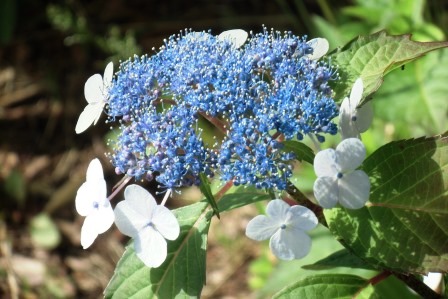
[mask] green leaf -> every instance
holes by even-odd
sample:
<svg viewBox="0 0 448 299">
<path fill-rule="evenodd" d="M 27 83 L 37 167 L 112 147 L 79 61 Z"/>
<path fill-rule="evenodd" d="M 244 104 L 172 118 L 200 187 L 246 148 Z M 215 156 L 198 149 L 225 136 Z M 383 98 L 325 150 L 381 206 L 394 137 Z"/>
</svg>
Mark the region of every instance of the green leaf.
<svg viewBox="0 0 448 299">
<path fill-rule="evenodd" d="M 324 298 L 328 299 L 339 298 L 351 298 L 362 289 L 367 286 L 368 281 L 358 276 L 341 274 L 325 274 L 321 275 L 309 276 L 283 289 L 272 297 L 274 299 L 284 299 L 303 298 L 312 299 L 314 298 L 319 299 Z"/>
<path fill-rule="evenodd" d="M 379 118 L 393 123 L 397 132 L 401 132 L 405 136 L 413 136 L 432 135 L 442 132 L 448 128 L 448 99 L 447 101 L 448 89 L 448 49 L 444 49 L 428 55 L 406 66 L 404 70 L 399 69 L 392 72 L 375 95 L 375 113 Z"/>
<path fill-rule="evenodd" d="M 360 77 L 363 79 L 364 87 L 364 91 L 363 95 L 366 97 L 376 91 L 380 86 L 386 74 L 402 65 L 414 60 L 431 51 L 448 46 L 448 42 L 415 42 L 410 39 L 411 35 L 397 35 L 395 36 L 387 35 L 385 31 L 380 32 L 367 36 L 361 36 L 353 40 L 343 47 L 335 51 L 329 56 L 330 60 L 337 68 L 341 78 L 334 89 L 336 93 L 335 98 L 340 101 L 350 94 L 351 88 L 355 80 Z M 370 99 L 366 98 L 362 101 L 365 102 Z"/>
<path fill-rule="evenodd" d="M 56 225 L 48 215 L 44 213 L 42 213 L 33 217 L 30 223 L 30 233 L 32 241 L 38 246 L 47 249 L 52 249 L 59 245 L 60 239 L 60 234 L 58 229 Z"/>
<path fill-rule="evenodd" d="M 296 159 L 300 161 L 305 161 L 311 164 L 313 164 L 314 160 L 314 153 L 312 149 L 303 143 L 298 141 L 290 140 L 289 140 L 281 142 L 284 146 L 281 151 L 288 152 L 292 152 L 296 155 Z"/>
<path fill-rule="evenodd" d="M 264 200 L 268 200 L 272 198 L 266 193 L 254 192 L 238 193 L 225 194 L 218 203 L 218 208 L 220 212 L 228 211 L 234 209 L 253 203 Z"/>
<path fill-rule="evenodd" d="M 105 291 L 105 298 L 180 298 L 199 297 L 205 281 L 205 266 L 207 235 L 213 211 L 208 208 L 208 202 L 202 201 L 173 211 L 179 221 L 181 231 L 177 240 L 168 242 L 168 256 L 164 263 L 158 268 L 148 268 L 135 256 L 133 242 L 129 243 L 124 254 L 118 263 L 114 274 Z"/>
<path fill-rule="evenodd" d="M 23 205 L 25 203 L 26 195 L 26 183 L 22 173 L 14 168 L 4 182 L 4 188 L 6 193 L 15 199 L 16 199 L 19 205 Z"/>
<path fill-rule="evenodd" d="M 219 210 L 216 202 L 212 193 L 211 188 L 206 175 L 204 173 L 200 173 L 199 176 L 201 184 L 199 186 L 202 193 L 211 206 L 213 210 L 215 215 L 220 219 Z"/>
<path fill-rule="evenodd" d="M 429 271 L 442 272 L 448 271 L 448 174 L 448 132 L 443 135 L 434 137 L 405 140 L 389 143 L 374 152 L 365 162 L 363 168 L 370 177 L 371 185 L 370 201 L 365 208 L 354 210 L 348 210 L 340 207 L 324 210 L 325 217 L 331 231 L 342 239 L 342 243 L 361 258 L 375 265 L 401 272 L 424 273 Z"/>
<path fill-rule="evenodd" d="M 355 255 L 351 253 L 346 249 L 342 249 L 318 261 L 313 264 L 301 267 L 308 270 L 323 270 L 330 269 L 336 267 L 345 267 L 371 270 L 375 270 L 375 268 L 365 262 Z"/>
<path fill-rule="evenodd" d="M 355 275 L 339 274 L 323 274 L 321 275 L 308 276 L 285 288 L 272 297 L 274 298 L 287 299 L 300 298 L 315 299 L 326 298 L 324 299 L 341 298 L 359 298 L 368 299 L 379 298 L 377 299 L 386 298 L 415 299 L 420 297 L 410 291 L 405 284 L 394 276 L 390 276 L 372 285 L 370 281 Z"/>
</svg>

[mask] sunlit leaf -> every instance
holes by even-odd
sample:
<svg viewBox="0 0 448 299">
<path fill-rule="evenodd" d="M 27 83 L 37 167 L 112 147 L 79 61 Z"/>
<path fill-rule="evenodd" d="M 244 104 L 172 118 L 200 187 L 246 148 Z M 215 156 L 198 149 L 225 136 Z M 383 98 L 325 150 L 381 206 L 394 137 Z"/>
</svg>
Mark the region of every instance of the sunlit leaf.
<svg viewBox="0 0 448 299">
<path fill-rule="evenodd" d="M 341 77 L 335 90 L 336 94 L 336 98 L 339 102 L 350 93 L 351 87 L 357 78 L 361 77 L 364 83 L 364 96 L 366 97 L 376 91 L 380 86 L 386 74 L 402 65 L 414 60 L 431 51 L 448 46 L 448 42 L 416 42 L 411 40 L 411 35 L 399 35 L 393 36 L 389 35 L 384 31 L 367 36 L 361 36 L 353 40 L 343 47 L 333 52 L 330 56 L 331 62 L 336 66 Z M 369 99 L 365 97 L 364 102 Z"/>
<path fill-rule="evenodd" d="M 374 107 L 376 116 L 382 119 L 393 123 L 396 127 L 398 132 L 402 132 L 408 136 L 420 136 L 424 134 L 436 134 L 442 132 L 448 128 L 448 67 L 448 49 L 443 50 L 428 54 L 428 55 L 411 64 L 406 65 L 405 70 L 398 69 L 388 75 L 387 79 L 375 95 Z"/>
</svg>

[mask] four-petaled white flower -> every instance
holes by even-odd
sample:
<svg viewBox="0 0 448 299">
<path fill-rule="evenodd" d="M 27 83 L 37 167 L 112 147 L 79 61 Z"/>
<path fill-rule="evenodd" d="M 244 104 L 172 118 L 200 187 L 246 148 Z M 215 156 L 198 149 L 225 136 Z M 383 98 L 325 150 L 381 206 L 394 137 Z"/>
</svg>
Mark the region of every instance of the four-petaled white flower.
<svg viewBox="0 0 448 299">
<path fill-rule="evenodd" d="M 115 221 L 116 225 L 121 232 L 126 235 L 134 238 L 134 246 L 136 254 L 143 263 L 149 267 L 159 267 L 165 260 L 167 256 L 167 243 L 165 239 L 174 240 L 179 236 L 180 231 L 180 227 L 176 218 L 171 211 L 162 205 L 158 205 L 152 195 L 143 188 L 137 185 L 130 185 L 124 191 L 125 200 L 118 203 L 115 209 Z"/>
<path fill-rule="evenodd" d="M 315 198 L 323 208 L 332 208 L 339 202 L 343 207 L 351 209 L 358 209 L 364 206 L 368 199 L 370 191 L 370 183 L 369 178 L 365 172 L 361 170 L 356 170 L 361 164 L 365 158 L 366 152 L 364 145 L 358 138 L 350 138 L 342 141 L 336 148 L 336 150 L 330 149 L 323 150 L 317 153 L 314 160 L 314 169 L 317 176 L 313 189 Z"/>
<path fill-rule="evenodd" d="M 84 88 L 84 94 L 88 104 L 80 115 L 75 128 L 75 132 L 79 134 L 85 131 L 93 122 L 94 126 L 98 121 L 108 97 L 107 93 L 109 88 L 111 84 L 113 73 L 113 63 L 111 62 L 106 66 L 103 77 L 99 74 L 95 74 L 90 77 L 86 82 Z"/>
<path fill-rule="evenodd" d="M 262 215 L 258 215 L 249 222 L 246 228 L 246 235 L 251 239 L 259 241 L 270 239 L 270 249 L 277 258 L 284 260 L 300 259 L 309 253 L 311 246 L 311 238 L 305 232 L 316 227 L 318 222 L 317 218 L 313 212 L 307 208 L 299 205 L 291 206 L 278 198 L 269 202 L 267 206 L 266 212 L 268 216 Z"/>
<path fill-rule="evenodd" d="M 361 78 L 358 78 L 355 82 L 352 88 L 349 99 L 346 97 L 342 102 L 340 109 L 339 120 L 339 124 L 341 131 L 342 139 L 350 138 L 354 137 L 356 138 L 360 138 L 360 134 L 366 131 L 369 127 L 372 121 L 373 117 L 373 109 L 370 101 L 359 107 L 358 106 L 362 98 L 363 90 L 363 82 Z"/>
<path fill-rule="evenodd" d="M 104 179 L 102 166 L 98 159 L 93 159 L 89 164 L 86 175 L 86 182 L 84 182 L 78 190 L 75 201 L 76 211 L 82 216 L 86 216 L 81 231 L 81 244 L 84 249 L 88 248 L 94 241 L 98 235 L 108 230 L 114 222 L 114 214 L 107 196 L 106 183 Z"/>
<path fill-rule="evenodd" d="M 329 49 L 329 45 L 328 41 L 324 38 L 315 38 L 308 41 L 307 44 L 313 48 L 313 52 L 312 54 L 308 54 L 308 58 L 311 60 L 317 60 L 319 59 L 327 53 Z"/>
<path fill-rule="evenodd" d="M 232 43 L 235 47 L 236 48 L 240 48 L 246 41 L 248 37 L 248 33 L 245 31 L 241 29 L 232 29 L 234 30 L 229 30 L 225 31 L 218 35 L 217 39 L 221 41 L 228 41 Z"/>
</svg>

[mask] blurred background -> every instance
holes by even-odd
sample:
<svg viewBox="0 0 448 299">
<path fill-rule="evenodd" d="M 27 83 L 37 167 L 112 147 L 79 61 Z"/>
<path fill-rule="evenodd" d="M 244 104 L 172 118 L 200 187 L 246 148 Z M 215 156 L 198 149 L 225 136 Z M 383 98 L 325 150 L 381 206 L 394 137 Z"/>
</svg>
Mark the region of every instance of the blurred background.
<svg viewBox="0 0 448 299">
<path fill-rule="evenodd" d="M 76 0 L 56 1 L 34 0 L 0 0 L 0 298 L 100 298 L 128 241 L 114 227 L 99 237 L 88 250 L 83 250 L 80 244 L 80 230 L 83 220 L 75 211 L 74 204 L 77 189 L 85 180 L 85 172 L 91 159 L 98 157 L 102 161 L 109 190 L 119 181 L 106 157 L 109 128 L 103 115 L 98 125 L 77 136 L 74 129 L 77 119 L 86 104 L 83 91 L 85 80 L 94 73 L 103 73 L 106 63 L 113 60 L 116 71 L 119 61 L 137 55 L 154 53 L 167 37 L 189 27 L 194 31 L 209 30 L 214 34 L 237 27 L 259 33 L 263 26 L 313 38 L 319 36 L 328 38 L 332 50 L 359 35 L 372 33 L 384 29 L 393 34 L 413 33 L 413 39 L 421 41 L 445 40 L 448 27 L 448 2 L 441 0 L 366 0 L 348 1 L 310 0 L 229 0 L 199 1 L 171 0 L 163 1 L 121 0 L 99 1 Z M 203 298 L 267 298 L 288 283 L 307 273 L 302 267 L 341 248 L 322 226 L 313 232 L 313 250 L 306 259 L 287 264 L 279 262 L 271 256 L 266 243 L 258 244 L 244 237 L 245 224 L 256 214 L 263 210 L 264 204 L 225 213 L 219 221 L 214 220 L 210 231 L 207 264 L 207 284 L 203 291 Z M 376 119 L 372 127 L 363 137 L 370 153 L 390 140 L 443 133 L 448 127 L 448 52 L 438 51 L 389 75 L 381 88 L 374 96 Z M 304 192 L 310 192 L 314 178 L 312 169 L 298 166 L 294 183 Z M 172 208 L 183 205 L 199 194 L 195 189 L 182 192 L 179 200 L 171 201 Z M 360 271 L 359 275 L 372 276 L 372 272 Z M 332 271 L 347 272 L 347 268 Z M 145 185 L 152 190 L 157 186 Z"/>
</svg>

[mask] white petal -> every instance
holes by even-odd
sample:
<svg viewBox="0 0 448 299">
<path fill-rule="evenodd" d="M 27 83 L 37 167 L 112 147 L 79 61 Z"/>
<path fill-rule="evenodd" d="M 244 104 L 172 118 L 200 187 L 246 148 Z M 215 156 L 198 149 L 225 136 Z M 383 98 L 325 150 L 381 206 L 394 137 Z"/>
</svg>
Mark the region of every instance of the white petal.
<svg viewBox="0 0 448 299">
<path fill-rule="evenodd" d="M 114 222 L 114 213 L 109 201 L 109 200 L 105 199 L 100 205 L 98 208 L 98 212 L 96 214 L 97 220 L 96 218 L 97 224 L 97 230 L 99 234 L 103 233 L 109 229 L 112 225 Z"/>
<path fill-rule="evenodd" d="M 309 60 L 316 60 L 320 58 L 325 55 L 328 51 L 329 49 L 329 45 L 328 41 L 324 38 L 314 38 L 307 42 L 313 49 L 313 53 L 308 55 Z"/>
<path fill-rule="evenodd" d="M 77 212 L 82 216 L 86 216 L 92 213 L 94 209 L 94 199 L 91 195 L 91 185 L 86 182 L 81 185 L 82 186 L 78 189 L 75 201 L 75 207 Z"/>
<path fill-rule="evenodd" d="M 136 237 L 140 231 L 150 223 L 150 220 L 144 217 L 139 213 L 131 206 L 129 204 L 127 200 L 119 202 L 116 206 L 114 210 L 115 219 L 115 223 L 118 229 L 124 234 L 131 237 Z"/>
<path fill-rule="evenodd" d="M 94 158 L 89 164 L 86 174 L 86 181 L 90 181 L 95 182 L 98 180 L 104 179 L 103 169 L 101 163 L 98 158 Z"/>
<path fill-rule="evenodd" d="M 281 229 L 275 234 L 274 234 L 270 240 L 270 248 L 274 255 L 278 258 L 284 260 L 301 259 L 309 253 L 311 246 L 311 238 L 307 234 L 300 230 L 287 228 L 285 229 Z"/>
<path fill-rule="evenodd" d="M 373 117 L 373 107 L 371 102 L 367 102 L 362 106 L 357 109 L 357 113 L 356 126 L 359 133 L 363 133 L 364 132 L 369 128 L 371 123 L 372 123 Z"/>
<path fill-rule="evenodd" d="M 134 241 L 135 250 L 136 254 L 139 258 L 146 266 L 155 268 L 160 266 L 165 260 L 167 256 L 167 243 L 160 233 L 154 230 L 152 227 L 148 226 L 138 234 Z"/>
<path fill-rule="evenodd" d="M 341 103 L 339 117 L 339 124 L 341 131 L 342 139 L 350 138 L 352 137 L 359 138 L 359 133 L 357 128 L 352 120 L 352 117 L 354 113 L 350 106 L 350 102 L 349 98 L 344 98 L 343 102 Z"/>
<path fill-rule="evenodd" d="M 94 180 L 90 174 L 90 179 L 81 185 L 82 186 L 78 189 L 75 201 L 75 206 L 78 213 L 82 216 L 86 216 L 93 212 L 95 202 L 101 202 L 106 199 L 107 189 L 105 180 L 101 178 Z M 89 177 L 89 172 L 87 176 Z"/>
<path fill-rule="evenodd" d="M 254 240 L 259 241 L 266 240 L 270 238 L 279 228 L 278 222 L 264 215 L 258 215 L 249 222 L 246 228 L 246 236 Z"/>
<path fill-rule="evenodd" d="M 335 150 L 331 149 L 324 149 L 326 150 L 319 151 L 316 155 L 314 159 L 314 170 L 317 176 L 320 177 L 324 176 L 328 176 L 332 177 L 337 175 L 338 171 L 338 167 L 336 163 L 336 154 Z"/>
<path fill-rule="evenodd" d="M 338 190 L 337 177 L 336 176 L 332 177 L 321 177 L 317 178 L 315 182 L 313 187 L 314 195 L 320 206 L 324 208 L 333 208 L 338 202 Z"/>
<path fill-rule="evenodd" d="M 126 187 L 124 194 L 126 201 L 133 210 L 149 221 L 152 221 L 154 210 L 157 204 L 154 198 L 147 190 L 142 187 L 138 185 L 133 184 Z"/>
<path fill-rule="evenodd" d="M 266 213 L 272 220 L 277 222 L 280 226 L 286 220 L 287 214 L 291 206 L 282 200 L 278 199 L 274 199 L 276 200 L 271 200 L 268 204 L 266 209 Z"/>
<path fill-rule="evenodd" d="M 104 72 L 103 81 L 103 86 L 105 87 L 109 87 L 112 80 L 113 74 L 113 62 L 109 62 L 106 67 Z M 103 89 L 103 93 L 105 92 Z M 103 95 L 104 97 L 104 94 Z"/>
<path fill-rule="evenodd" d="M 359 139 L 355 138 L 349 138 L 343 140 L 336 148 L 336 162 L 341 172 L 344 173 L 344 172 L 354 170 L 359 167 L 364 160 L 366 156 L 366 150 L 364 144 Z"/>
<path fill-rule="evenodd" d="M 156 206 L 155 209 L 152 220 L 152 222 L 159 233 L 165 238 L 169 240 L 175 240 L 179 235 L 180 231 L 180 227 L 178 222 L 175 216 L 170 210 L 163 206 Z"/>
<path fill-rule="evenodd" d="M 343 178 L 339 179 L 339 201 L 342 206 L 349 209 L 358 209 L 363 207 L 367 201 L 369 197 L 370 191 L 370 183 L 369 178 L 365 172 L 360 170 L 358 170 L 346 175 L 345 174 Z"/>
<path fill-rule="evenodd" d="M 355 82 L 351 90 L 350 97 L 350 106 L 352 110 L 356 109 L 359 104 L 362 97 L 363 91 L 363 82 L 361 78 L 358 78 Z"/>
<path fill-rule="evenodd" d="M 103 92 L 103 79 L 100 74 L 95 74 L 88 78 L 88 79 L 85 84 L 84 89 L 84 95 L 88 103 L 95 103 L 103 101 L 104 97 Z"/>
<path fill-rule="evenodd" d="M 232 29 L 234 30 L 229 30 L 225 31 L 218 35 L 217 39 L 221 41 L 228 41 L 232 43 L 236 48 L 240 48 L 246 41 L 248 36 L 247 32 L 241 29 Z"/>
<path fill-rule="evenodd" d="M 83 247 L 83 249 L 86 249 L 91 246 L 91 245 L 94 241 L 98 235 L 98 232 L 95 219 L 94 214 L 93 214 L 86 217 L 82 226 L 81 231 L 81 244 Z"/>
<path fill-rule="evenodd" d="M 80 115 L 77 122 L 75 129 L 75 133 L 79 134 L 83 132 L 89 127 L 93 124 L 96 124 L 100 117 L 103 110 L 104 104 L 105 103 L 94 103 L 86 106 L 83 111 Z"/>
<path fill-rule="evenodd" d="M 296 205 L 291 207 L 287 216 L 286 223 L 288 227 L 292 227 L 306 231 L 310 230 L 316 227 L 318 223 L 318 220 L 314 212 L 307 208 L 299 205 Z"/>
</svg>

